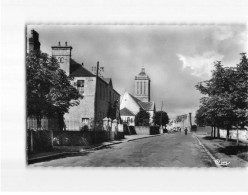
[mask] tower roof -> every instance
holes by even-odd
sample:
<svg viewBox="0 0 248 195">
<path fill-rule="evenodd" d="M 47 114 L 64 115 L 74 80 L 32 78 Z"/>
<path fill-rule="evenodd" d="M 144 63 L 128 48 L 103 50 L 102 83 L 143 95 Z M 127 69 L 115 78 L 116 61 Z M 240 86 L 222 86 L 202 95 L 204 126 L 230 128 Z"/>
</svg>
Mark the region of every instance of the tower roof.
<svg viewBox="0 0 248 195">
<path fill-rule="evenodd" d="M 141 71 L 138 75 L 139 76 L 135 76 L 135 79 L 150 79 L 148 75 L 146 74 L 144 66 L 143 68 L 142 66 Z"/>
</svg>

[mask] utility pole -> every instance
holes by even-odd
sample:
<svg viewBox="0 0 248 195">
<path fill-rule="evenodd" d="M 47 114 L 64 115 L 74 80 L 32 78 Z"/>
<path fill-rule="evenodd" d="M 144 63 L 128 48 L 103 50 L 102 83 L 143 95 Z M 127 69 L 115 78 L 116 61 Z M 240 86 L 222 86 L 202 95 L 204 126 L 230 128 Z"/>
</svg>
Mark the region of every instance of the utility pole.
<svg viewBox="0 0 248 195">
<path fill-rule="evenodd" d="M 163 102 L 162 100 L 161 108 L 161 112 L 160 121 L 160 125 L 163 130 L 162 125 L 162 112 L 163 106 Z"/>
<path fill-rule="evenodd" d="M 96 81 L 95 94 L 94 109 L 94 143 L 96 140 L 96 127 L 97 111 L 97 100 L 98 92 L 97 94 L 98 81 L 99 73 L 100 71 L 104 71 L 104 68 L 102 67 L 99 68 L 99 61 L 97 61 L 97 65 L 96 67 L 92 67 L 92 71 L 95 70 L 96 72 Z"/>
</svg>

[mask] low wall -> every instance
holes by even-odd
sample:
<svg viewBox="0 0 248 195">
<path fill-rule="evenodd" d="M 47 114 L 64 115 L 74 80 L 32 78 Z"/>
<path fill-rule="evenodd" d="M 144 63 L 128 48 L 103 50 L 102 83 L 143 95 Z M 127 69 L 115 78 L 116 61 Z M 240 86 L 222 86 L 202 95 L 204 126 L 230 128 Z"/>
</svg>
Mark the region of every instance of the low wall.
<svg viewBox="0 0 248 195">
<path fill-rule="evenodd" d="M 27 148 L 28 152 L 34 153 L 39 152 L 49 151 L 53 149 L 53 146 L 87 146 L 111 140 L 119 139 L 123 139 L 124 137 L 124 132 L 120 132 L 102 131 L 104 130 L 98 131 L 45 131 L 35 131 L 31 130 L 33 131 L 27 131 Z"/>
<path fill-rule="evenodd" d="M 110 138 L 109 132 L 107 131 L 83 131 L 54 131 L 53 134 L 53 142 L 54 146 L 87 146 L 93 144 L 100 143 L 106 141 L 108 141 Z"/>
<path fill-rule="evenodd" d="M 239 131 L 238 129 L 238 134 L 239 140 L 243 140 L 247 141 L 248 139 L 248 131 L 245 129 L 240 129 Z M 233 130 L 229 130 L 229 138 L 232 139 L 237 139 L 237 130 L 235 129 L 231 129 Z M 220 129 L 220 137 L 222 138 L 226 138 L 227 132 L 228 131 L 224 129 Z"/>
<path fill-rule="evenodd" d="M 149 135 L 160 134 L 159 127 L 155 126 L 135 126 L 135 130 L 137 135 Z"/>
<path fill-rule="evenodd" d="M 115 139 L 117 140 L 124 139 L 124 132 L 115 132 Z"/>
<path fill-rule="evenodd" d="M 28 130 L 27 133 L 27 148 L 28 152 L 41 152 L 50 151 L 52 148 L 53 150 L 53 145 L 52 141 L 53 135 L 52 136 L 53 132 L 51 131 L 38 131 Z"/>
<path fill-rule="evenodd" d="M 160 134 L 160 131 L 158 126 L 151 126 L 150 129 L 150 135 Z"/>
<path fill-rule="evenodd" d="M 150 135 L 150 127 L 148 126 L 135 126 L 135 130 L 137 135 Z"/>
</svg>

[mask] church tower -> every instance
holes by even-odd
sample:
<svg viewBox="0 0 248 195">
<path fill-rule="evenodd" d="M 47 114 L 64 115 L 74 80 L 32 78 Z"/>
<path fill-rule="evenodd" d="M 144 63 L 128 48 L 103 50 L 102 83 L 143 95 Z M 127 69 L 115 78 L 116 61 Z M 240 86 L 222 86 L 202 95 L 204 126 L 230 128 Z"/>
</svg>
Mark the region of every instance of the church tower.
<svg viewBox="0 0 248 195">
<path fill-rule="evenodd" d="M 135 89 L 134 96 L 143 102 L 150 102 L 150 80 L 149 76 L 145 73 L 145 68 L 142 68 L 140 73 L 136 76 L 135 77 Z"/>
<path fill-rule="evenodd" d="M 71 52 L 72 48 L 71 46 L 67 46 L 67 42 L 66 41 L 64 46 L 60 45 L 60 41 L 58 44 L 58 46 L 52 46 L 52 56 L 56 58 L 58 61 L 60 65 L 60 68 L 66 72 L 66 75 L 69 75 L 70 73 L 70 68 Z"/>
</svg>

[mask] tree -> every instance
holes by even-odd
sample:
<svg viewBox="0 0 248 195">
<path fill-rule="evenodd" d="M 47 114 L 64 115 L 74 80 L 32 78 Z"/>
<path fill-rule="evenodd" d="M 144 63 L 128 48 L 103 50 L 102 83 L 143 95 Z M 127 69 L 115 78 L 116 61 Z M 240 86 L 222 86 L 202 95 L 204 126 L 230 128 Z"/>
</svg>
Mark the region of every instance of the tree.
<svg viewBox="0 0 248 195">
<path fill-rule="evenodd" d="M 229 135 L 229 131 L 232 126 L 241 127 L 247 124 L 247 106 L 248 72 L 248 65 L 246 56 L 243 52 L 242 55 L 241 62 L 235 67 L 224 67 L 219 60 L 215 65 L 215 70 L 212 71 L 212 75 L 211 79 L 200 83 L 195 87 L 203 94 L 207 96 L 201 99 L 201 105 L 197 113 L 197 121 L 206 125 L 210 125 L 219 129 L 219 127 L 225 127 L 227 130 L 227 140 Z"/>
<path fill-rule="evenodd" d="M 75 88 L 70 84 L 71 78 L 68 77 L 64 71 L 59 68 L 59 65 L 56 59 L 52 57 L 49 57 L 46 53 L 38 52 L 31 52 L 26 56 L 26 68 L 27 94 L 27 116 L 37 117 L 37 125 L 39 129 L 41 126 L 41 118 L 44 116 L 52 117 L 56 115 L 59 119 L 60 123 L 63 123 L 63 117 L 64 113 L 68 112 L 70 106 L 74 106 L 79 104 L 78 99 L 81 97 L 76 88 Z"/>
<path fill-rule="evenodd" d="M 164 126 L 169 123 L 169 118 L 166 112 L 162 111 L 159 111 L 155 112 L 155 113 L 153 117 L 153 122 L 157 125 L 162 126 L 160 125 Z"/>
<path fill-rule="evenodd" d="M 144 110 L 142 110 L 138 112 L 135 117 L 135 125 L 138 126 L 149 126 L 149 124 L 150 114 Z"/>
</svg>

